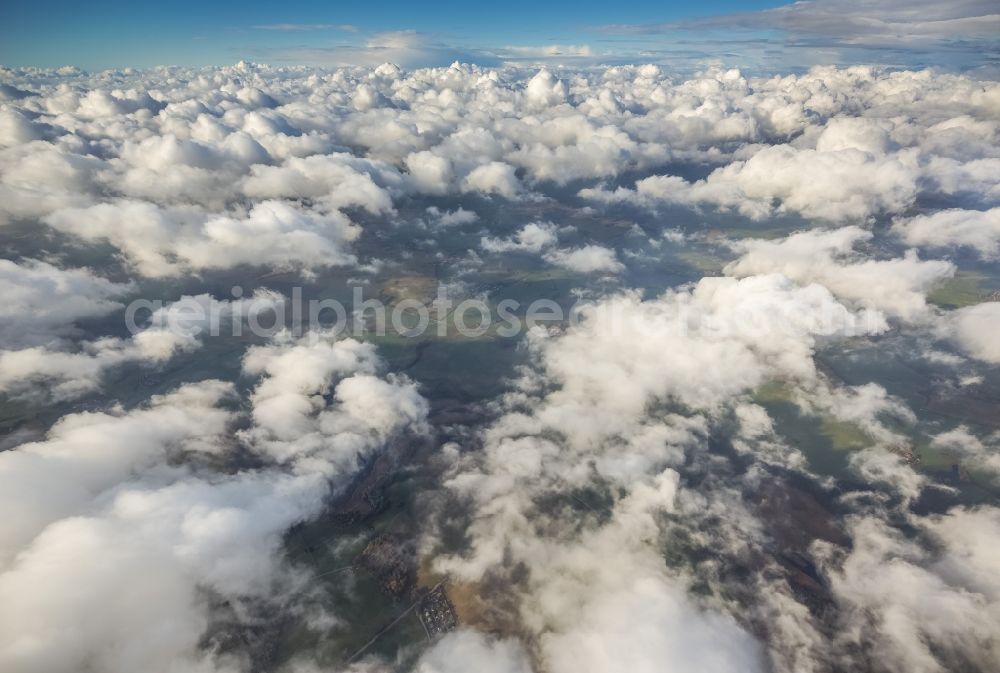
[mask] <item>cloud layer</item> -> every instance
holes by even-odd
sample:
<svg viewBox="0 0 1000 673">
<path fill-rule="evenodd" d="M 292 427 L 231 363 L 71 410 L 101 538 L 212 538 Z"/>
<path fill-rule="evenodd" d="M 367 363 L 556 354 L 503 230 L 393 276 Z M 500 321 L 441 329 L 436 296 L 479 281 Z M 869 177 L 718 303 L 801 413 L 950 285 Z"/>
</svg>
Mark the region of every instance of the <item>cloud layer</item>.
<svg viewBox="0 0 1000 673">
<path fill-rule="evenodd" d="M 1000 85 L 968 76 L 856 66 L 761 78 L 714 66 L 684 79 L 653 65 L 560 70 L 462 65 L 411 70 L 392 64 L 463 56 L 405 31 L 371 38 L 371 66 L 328 69 L 259 66 L 103 72 L 4 69 L 0 116 L 0 291 L 0 421 L 6 434 L 0 464 L 0 668 L 29 671 L 175 671 L 314 670 L 543 673 L 682 670 L 808 672 L 989 670 L 998 657 L 996 413 L 1000 180 Z M 420 585 L 372 619 L 388 630 L 437 582 L 453 597 L 462 626 L 446 636 L 398 648 L 397 659 L 363 648 L 331 661 L 328 645 L 350 631 L 355 615 L 339 612 L 368 589 L 351 579 L 324 594 L 316 568 L 291 552 L 287 540 L 364 482 L 358 501 L 378 511 L 381 488 L 393 478 L 391 499 L 405 523 L 376 518 L 314 546 L 342 551 L 381 534 L 404 538 Z M 438 285 L 494 303 L 502 294 L 580 302 L 574 318 L 537 325 L 512 341 L 428 335 L 417 345 L 396 334 L 342 338 L 282 312 L 296 290 L 344 297 L 353 286 L 368 287 L 393 306 L 424 303 Z M 891 6 L 873 27 L 855 3 L 816 1 L 770 10 L 789 30 L 820 37 L 832 15 L 869 47 L 900 22 L 928 38 L 981 34 L 982 2 L 920 11 Z M 307 644 L 280 661 L 254 659 L 252 637 L 263 624 Z M 217 334 L 264 312 L 279 323 L 270 335 Z M 132 298 L 163 299 L 127 335 L 120 325 Z M 259 29 L 297 32 L 347 27 L 275 23 Z"/>
</svg>

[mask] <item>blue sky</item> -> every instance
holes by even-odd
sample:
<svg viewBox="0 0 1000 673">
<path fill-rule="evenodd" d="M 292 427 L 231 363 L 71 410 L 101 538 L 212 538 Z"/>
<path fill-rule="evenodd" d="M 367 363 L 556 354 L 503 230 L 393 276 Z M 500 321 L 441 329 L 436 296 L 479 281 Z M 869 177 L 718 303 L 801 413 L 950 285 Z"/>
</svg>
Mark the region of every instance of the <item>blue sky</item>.
<svg viewBox="0 0 1000 673">
<path fill-rule="evenodd" d="M 699 3 L 651 1 L 546 3 L 517 0 L 496 4 L 449 1 L 430 5 L 411 2 L 346 3 L 176 2 L 144 6 L 129 2 L 107 0 L 85 4 L 57 2 L 7 2 L 0 11 L 0 63 L 9 66 L 76 66 L 88 69 L 134 66 L 230 64 L 243 59 L 278 64 L 338 65 L 394 61 L 405 67 L 445 64 L 457 59 L 485 64 L 551 62 L 578 65 L 637 61 L 695 63 L 711 60 L 763 70 L 825 62 L 880 62 L 892 65 L 933 65 L 959 69 L 988 67 L 997 60 L 997 13 L 992 0 L 959 0 L 950 4 L 920 0 L 815 0 L 794 5 L 755 0 L 708 0 Z"/>
</svg>

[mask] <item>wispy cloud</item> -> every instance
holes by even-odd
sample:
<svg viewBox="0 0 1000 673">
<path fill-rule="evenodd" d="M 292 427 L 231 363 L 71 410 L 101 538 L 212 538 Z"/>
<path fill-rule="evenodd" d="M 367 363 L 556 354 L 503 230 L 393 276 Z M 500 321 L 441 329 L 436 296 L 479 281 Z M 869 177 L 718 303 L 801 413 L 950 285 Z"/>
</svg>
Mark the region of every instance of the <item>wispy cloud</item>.
<svg viewBox="0 0 1000 673">
<path fill-rule="evenodd" d="M 1000 33 L 1000 11 L 993 0 L 961 0 L 944 4 L 933 0 L 802 0 L 763 11 L 732 13 L 665 23 L 639 24 L 617 24 L 602 26 L 600 31 L 615 34 L 654 34 L 680 30 L 728 29 L 743 30 L 774 30 L 798 37 L 821 36 L 846 45 L 880 46 L 932 41 L 954 41 L 973 38 L 987 38 L 995 41 L 995 36 Z"/>
<path fill-rule="evenodd" d="M 550 45 L 526 46 L 507 46 L 497 50 L 497 54 L 508 60 L 533 60 L 593 58 L 597 55 L 590 46 L 585 44 L 574 45 L 570 44 L 548 44 Z"/>
<path fill-rule="evenodd" d="M 296 32 L 306 31 L 335 30 L 347 32 L 359 32 L 359 27 L 349 24 L 306 23 L 275 23 L 271 24 L 254 25 L 253 29 L 262 30 Z"/>
<path fill-rule="evenodd" d="M 712 48 L 712 52 L 731 51 L 741 59 L 741 64 L 755 63 L 765 69 L 784 68 L 816 62 L 841 63 L 872 62 L 898 66 L 933 65 L 963 69 L 984 67 L 1000 50 L 1000 12 L 994 0 L 963 0 L 947 3 L 928 0 L 800 0 L 774 8 L 750 12 L 740 12 L 660 23 L 603 25 L 595 29 L 606 34 L 632 38 L 654 44 L 669 36 L 672 43 L 683 34 Z M 748 38 L 761 41 L 760 48 L 745 49 Z"/>
<path fill-rule="evenodd" d="M 363 44 L 305 45 L 286 47 L 255 46 L 251 52 L 269 60 L 335 67 L 360 65 L 369 66 L 389 62 L 407 68 L 434 66 L 446 66 L 456 61 L 474 63 L 482 65 L 498 65 L 502 62 L 490 52 L 478 49 L 471 49 L 440 42 L 423 32 L 412 30 L 401 30 L 374 34 L 367 38 Z"/>
</svg>

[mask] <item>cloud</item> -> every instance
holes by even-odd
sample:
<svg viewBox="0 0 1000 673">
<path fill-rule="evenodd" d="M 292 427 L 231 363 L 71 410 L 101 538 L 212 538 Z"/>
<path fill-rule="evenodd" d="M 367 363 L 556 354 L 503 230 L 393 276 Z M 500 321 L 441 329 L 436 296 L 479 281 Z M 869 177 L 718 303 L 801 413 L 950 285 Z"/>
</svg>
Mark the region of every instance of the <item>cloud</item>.
<svg viewBox="0 0 1000 673">
<path fill-rule="evenodd" d="M 997 83 L 938 71 L 826 66 L 767 78 L 712 65 L 688 76 L 652 64 L 573 69 L 474 66 L 451 61 L 476 54 L 405 31 L 312 53 L 325 63 L 371 62 L 338 69 L 260 66 L 84 73 L 7 68 L 0 121 L 0 224 L 3 236 L 0 387 L 8 406 L 0 465 L 0 502 L 11 521 L 0 536 L 0 667 L 20 670 L 239 671 L 261 666 L 219 632 L 252 627 L 255 614 L 292 619 L 319 609 L 334 640 L 354 624 L 333 598 L 310 590 L 311 567 L 293 563 L 285 545 L 288 529 L 316 518 L 376 455 L 391 458 L 419 439 L 416 544 L 422 572 L 444 575 L 464 621 L 462 630 L 405 655 L 418 671 L 767 670 L 806 673 L 871 666 L 927 671 L 989 669 L 996 648 L 992 537 L 996 507 L 944 510 L 965 485 L 913 460 L 924 449 L 994 480 L 996 438 L 970 420 L 949 423 L 940 403 L 956 395 L 990 395 L 996 301 L 946 311 L 929 304 L 928 294 L 958 271 L 989 271 L 998 242 L 991 219 L 1000 199 Z M 467 407 L 473 422 L 433 414 L 416 377 L 431 377 L 439 405 L 449 393 L 455 362 L 438 372 L 431 358 L 401 373 L 378 357 L 391 343 L 314 333 L 218 342 L 218 352 L 241 359 L 242 381 L 185 383 L 235 367 L 187 357 L 218 326 L 250 316 L 252 300 L 221 301 L 208 290 L 274 272 L 299 273 L 311 293 L 339 287 L 346 268 L 381 281 L 434 268 L 444 282 L 493 287 L 493 263 L 559 266 L 559 296 L 587 299 L 578 317 L 525 335 L 501 394 Z M 160 396 L 95 394 L 113 367 L 153 368 L 173 359 Z M 110 325 L 129 297 L 176 296 L 129 338 Z M 566 49 L 522 49 L 496 57 L 538 60 L 566 56 Z M 832 457 L 804 429 L 860 446 Z M 720 275 L 700 278 L 691 261 L 708 254 Z M 370 672 L 401 665 L 373 657 L 348 668 Z M 297 652 L 303 670 L 323 670 L 311 652 Z M 85 393 L 88 412 L 67 413 L 68 401 Z M 518 278 L 516 292 L 536 293 L 535 278 Z M 261 292 L 263 305 L 278 308 L 283 296 Z M 958 10 L 942 6 L 932 15 L 944 22 Z M 820 1 L 783 12 L 815 12 Z M 192 308 L 215 316 L 184 319 Z"/>
<path fill-rule="evenodd" d="M 634 192 L 623 190 L 611 193 L 584 191 L 583 195 L 605 200 L 657 200 L 691 205 L 710 204 L 757 220 L 777 213 L 792 212 L 808 217 L 838 222 L 863 220 L 882 212 L 897 212 L 909 206 L 916 196 L 919 173 L 915 153 L 900 153 L 891 157 L 880 157 L 856 148 L 816 149 L 796 149 L 788 145 L 761 148 L 746 162 L 735 162 L 715 171 L 704 180 L 691 183 L 675 176 L 653 176 L 639 181 Z"/>
<path fill-rule="evenodd" d="M 786 67 L 792 64 L 796 55 L 806 50 L 822 50 L 828 58 L 857 63 L 859 59 L 873 60 L 890 50 L 903 63 L 935 57 L 952 60 L 957 56 L 965 67 L 980 65 L 982 61 L 975 56 L 994 46 L 992 38 L 1000 27 L 1000 15 L 988 0 L 965 0 L 944 6 L 925 0 L 915 2 L 852 0 L 804 0 L 757 11 L 725 13 L 665 23 L 605 25 L 600 28 L 605 33 L 633 36 L 674 35 L 698 43 L 726 45 L 735 50 L 745 47 L 745 40 L 755 38 L 783 56 L 780 62 Z M 850 51 L 851 57 L 842 56 L 843 51 Z"/>
<path fill-rule="evenodd" d="M 600 57 L 588 44 L 549 44 L 536 46 L 507 46 L 493 51 L 506 62 L 522 62 L 533 63 L 549 61 L 554 61 L 560 63 L 570 63 L 578 61 L 592 62 Z"/>
<path fill-rule="evenodd" d="M 604 246 L 594 245 L 588 245 L 577 249 L 569 250 L 553 250 L 545 255 L 546 261 L 578 273 L 618 273 L 624 270 L 624 265 L 619 262 L 613 250 Z"/>
<path fill-rule="evenodd" d="M 633 671 L 687 670 L 746 671 L 762 670 L 754 645 L 748 636 L 722 618 L 700 615 L 692 610 L 683 597 L 663 583 L 647 576 L 631 580 L 623 591 L 611 595 L 600 594 L 584 608 L 579 624 L 568 633 L 552 634 L 545 639 L 543 647 L 552 671 L 559 673 L 581 672 L 608 673 L 624 666 Z M 633 623 L 635 628 L 620 628 L 624 623 Z"/>
<path fill-rule="evenodd" d="M 467 210 L 461 207 L 450 211 L 442 211 L 438 208 L 434 206 L 429 206 L 426 211 L 431 225 L 435 227 L 446 227 L 459 226 L 472 223 L 478 221 L 479 217 L 474 211 Z"/>
<path fill-rule="evenodd" d="M 752 79 L 735 70 L 710 69 L 684 81 L 670 82 L 656 66 L 625 66 L 557 78 L 550 70 L 489 69 L 461 64 L 409 72 L 384 64 L 366 71 L 349 69 L 313 83 L 318 89 L 302 86 L 308 71 L 283 73 L 246 63 L 213 71 L 210 78 L 162 81 L 159 72 L 132 73 L 120 89 L 81 75 L 80 88 L 17 100 L 5 108 L 7 146 L 0 154 L 0 200 L 6 221 L 44 217 L 58 210 L 125 201 L 151 202 L 163 208 L 197 206 L 215 214 L 246 209 L 245 199 L 315 199 L 325 215 L 341 208 L 391 212 L 390 201 L 408 193 L 451 194 L 467 190 L 518 198 L 537 186 L 639 175 L 636 189 L 612 189 L 606 199 L 653 204 L 671 201 L 733 209 L 755 218 L 782 211 L 838 221 L 899 214 L 927 192 L 978 198 L 977 209 L 996 201 L 995 157 L 984 151 L 993 135 L 994 87 L 966 78 L 939 74 L 929 81 L 916 72 L 886 74 L 870 68 L 818 69 L 791 79 Z M 674 175 L 647 175 L 674 160 L 718 166 L 706 180 L 686 180 Z M 395 45 L 418 44 L 420 39 L 406 33 L 384 40 Z M 907 95 L 914 101 L 905 111 L 914 121 L 905 123 L 899 101 Z M 86 139 L 100 136 L 100 150 Z"/>
<path fill-rule="evenodd" d="M 939 434 L 933 437 L 932 444 L 963 465 L 968 465 L 991 476 L 995 483 L 1000 477 L 1000 451 L 997 442 L 1000 437 L 993 436 L 984 441 L 970 432 L 968 428 L 963 425 L 956 428 Z"/>
<path fill-rule="evenodd" d="M 3 453 L 4 497 L 8 511 L 17 512 L 16 524 L 5 528 L 1 548 L 4 566 L 8 565 L 18 552 L 51 522 L 75 513 L 98 493 L 112 487 L 136 470 L 140 470 L 164 460 L 168 451 L 216 451 L 222 444 L 221 434 L 229 420 L 229 414 L 215 407 L 216 403 L 231 393 L 231 386 L 217 380 L 184 388 L 166 396 L 154 397 L 146 407 L 127 414 L 120 412 L 82 414 L 65 417 L 50 430 L 45 441 L 27 444 Z M 51 499 L 34 483 L 44 480 L 64 482 L 60 497 Z"/>
<path fill-rule="evenodd" d="M 6 153 L 0 167 L 0 226 L 11 221 L 40 217 L 59 208 L 87 206 L 93 201 L 93 194 L 97 188 L 93 174 L 101 162 L 94 157 L 66 152 L 46 144 L 32 150 L 30 145 L 15 148 L 20 151 Z"/>
<path fill-rule="evenodd" d="M 446 66 L 455 62 L 473 62 L 488 66 L 500 64 L 500 60 L 487 51 L 457 46 L 437 41 L 430 35 L 414 30 L 401 30 L 376 33 L 367 38 L 363 45 L 346 44 L 327 47 L 321 46 L 279 47 L 269 48 L 257 47 L 255 51 L 268 60 L 287 61 L 330 67 L 361 66 L 375 66 L 385 63 L 392 63 L 404 68 L 435 67 Z"/>
<path fill-rule="evenodd" d="M 330 469 L 350 473 L 362 458 L 393 435 L 408 427 L 422 432 L 428 412 L 427 404 L 417 391 L 416 385 L 405 377 L 391 375 L 385 380 L 374 377 L 380 362 L 372 345 L 350 339 L 338 340 L 310 334 L 297 341 L 287 334 L 277 335 L 274 344 L 249 348 L 244 359 L 244 372 L 268 375 L 252 394 L 254 427 L 242 434 L 244 439 L 258 450 L 281 462 L 311 464 L 320 458 Z"/>
<path fill-rule="evenodd" d="M 895 222 L 892 230 L 909 245 L 936 248 L 951 248 L 966 247 L 974 249 L 984 258 L 992 260 L 1000 257 L 1000 207 L 984 211 L 950 209 Z"/>
<path fill-rule="evenodd" d="M 46 344 L 72 335 L 76 320 L 106 315 L 124 307 L 118 300 L 135 290 L 131 283 L 115 283 L 96 275 L 88 269 L 63 269 L 48 263 L 36 260 L 28 260 L 19 264 L 9 260 L 0 260 L 0 292 L 6 299 L 0 311 L 0 339 L 6 348 Z"/>
<path fill-rule="evenodd" d="M 560 104 L 565 101 L 568 91 L 566 83 L 553 76 L 551 72 L 543 68 L 528 81 L 525 87 L 525 96 L 529 104 L 536 108 L 545 108 Z"/>
<path fill-rule="evenodd" d="M 216 606 L 278 605 L 303 589 L 304 572 L 286 564 L 281 549 L 286 529 L 320 514 L 333 485 L 342 485 L 358 471 L 359 463 L 333 451 L 294 451 L 294 470 L 272 463 L 274 444 L 263 441 L 279 430 L 266 411 L 275 403 L 267 390 L 312 407 L 297 418 L 342 447 L 351 441 L 371 452 L 409 424 L 418 429 L 427 405 L 411 387 L 396 379 L 382 380 L 369 373 L 381 363 L 359 343 L 318 341 L 312 357 L 280 342 L 247 355 L 265 377 L 251 399 L 254 410 L 246 450 L 262 451 L 259 466 L 219 472 L 198 461 L 178 462 L 200 453 L 222 460 L 238 448 L 232 429 L 240 413 L 224 409 L 221 402 L 235 394 L 233 385 L 212 380 L 186 385 L 127 412 L 120 408 L 63 417 L 41 441 L 26 443 L 0 454 L 1 502 L 17 519 L 0 534 L 0 625 L 0 661 L 5 668 L 29 671 L 73 671 L 91 665 L 107 671 L 128 671 L 139 665 L 151 671 L 194 670 L 208 672 L 246 670 L 241 654 L 224 655 L 205 645 Z M 334 402 L 318 406 L 308 390 L 282 391 L 287 382 L 311 381 L 315 391 L 327 390 L 340 377 Z M 323 357 L 336 363 L 317 371 L 311 365 Z M 267 369 L 274 357 L 281 357 L 280 372 Z M 102 619 L 90 618 L 99 609 Z"/>
<path fill-rule="evenodd" d="M 961 349 L 973 357 L 988 363 L 995 364 L 1000 363 L 1000 343 L 996 340 L 997 329 L 1000 329 L 1000 302 L 985 302 L 977 305 L 957 309 L 949 314 L 945 330 L 951 336 Z"/>
<path fill-rule="evenodd" d="M 474 631 L 460 630 L 444 636 L 431 648 L 421 656 L 414 669 L 414 673 L 461 673 L 471 667 L 484 673 L 531 673 L 532 669 L 526 653 L 517 641 L 493 641 Z"/>
<path fill-rule="evenodd" d="M 872 238 L 872 234 L 856 226 L 830 230 L 815 230 L 797 233 L 778 241 L 750 240 L 738 245 L 744 254 L 725 268 L 725 274 L 738 277 L 777 272 L 804 284 L 818 282 L 840 297 L 877 309 L 902 320 L 921 320 L 930 316 L 925 294 L 937 284 L 953 275 L 956 269 L 951 263 L 937 260 L 920 260 L 915 253 L 908 253 L 902 258 L 883 260 L 864 259 L 854 252 L 855 246 Z"/>
<path fill-rule="evenodd" d="M 489 237 L 482 237 L 480 245 L 484 251 L 492 253 L 517 251 L 537 254 L 558 243 L 557 226 L 549 222 L 527 223 L 510 238 L 504 239 Z"/>
<path fill-rule="evenodd" d="M 669 538 L 663 523 L 692 497 L 704 508 L 703 496 L 689 493 L 678 472 L 688 456 L 699 456 L 713 418 L 762 382 L 778 377 L 809 389 L 822 381 L 811 358 L 817 339 L 854 331 L 854 315 L 818 284 L 801 287 L 777 274 L 745 278 L 704 278 L 693 287 L 643 301 L 634 293 L 605 299 L 588 308 L 583 320 L 558 335 L 531 333 L 532 363 L 502 402 L 503 414 L 480 433 L 481 450 L 461 453 L 450 467 L 445 485 L 472 508 L 466 552 L 439 556 L 435 567 L 462 582 L 502 582 L 515 592 L 517 622 L 530 630 L 548 671 L 617 670 L 623 663 L 635 670 L 685 669 L 764 670 L 762 646 L 714 600 L 699 601 L 687 593 L 683 577 L 665 568 L 660 550 Z M 574 504 L 589 488 L 608 495 L 609 503 L 599 511 Z"/>
<path fill-rule="evenodd" d="M 943 6 L 924 0 L 909 3 L 895 2 L 874 3 L 857 0 L 811 0 L 789 4 L 758 12 L 691 20 L 682 25 L 711 27 L 774 28 L 802 36 L 827 36 L 842 44 L 854 44 L 878 46 L 896 43 L 910 43 L 920 40 L 956 41 L 961 38 L 982 38 L 991 36 L 1000 25 L 1000 19 L 993 5 L 983 0 L 968 0 Z"/>
<path fill-rule="evenodd" d="M 303 31 L 326 30 L 336 30 L 355 33 L 359 30 L 356 26 L 349 24 L 306 23 L 274 23 L 270 24 L 262 24 L 253 26 L 254 29 L 261 30 L 293 32 Z"/>
<path fill-rule="evenodd" d="M 489 194 L 497 194 L 509 199 L 516 199 L 522 190 L 520 183 L 516 177 L 514 167 L 502 162 L 494 161 L 475 168 L 464 180 L 462 188 L 466 191 L 479 191 Z"/>
<path fill-rule="evenodd" d="M 958 662 L 977 670 L 987 670 L 996 656 L 997 635 L 993 620 L 982 618 L 997 611 L 996 582 L 983 573 L 997 551 L 987 535 L 997 527 L 996 508 L 990 508 L 979 511 L 956 508 L 921 525 L 944 547 L 940 554 L 933 554 L 875 519 L 859 519 L 851 522 L 855 545 L 838 569 L 830 569 L 834 593 L 847 609 L 842 618 L 856 624 L 864 624 L 873 641 L 873 655 L 894 671 L 942 671 L 951 668 L 946 662 Z M 858 640 L 860 633 L 856 629 L 851 637 Z"/>
<path fill-rule="evenodd" d="M 58 130 L 51 125 L 33 121 L 23 113 L 16 109 L 1 109 L 0 114 L 0 143 L 5 146 L 16 146 L 39 140 L 46 140 L 59 135 Z"/>
<path fill-rule="evenodd" d="M 592 244 L 575 249 L 557 249 L 559 227 L 546 221 L 526 224 L 512 236 L 505 239 L 493 237 L 481 237 L 480 247 L 487 253 L 522 252 L 542 255 L 545 261 L 578 273 L 620 273 L 625 267 L 618 260 L 614 250 L 606 247 Z"/>
<path fill-rule="evenodd" d="M 118 249 L 130 266 L 143 275 L 151 277 L 167 277 L 200 270 L 229 268 L 245 264 L 255 266 L 263 265 L 308 271 L 321 267 L 354 264 L 357 259 L 345 249 L 357 235 L 357 228 L 342 213 L 318 214 L 278 201 L 264 201 L 255 205 L 244 215 L 213 215 L 195 210 L 163 208 L 139 201 L 120 201 L 78 209 L 62 209 L 48 216 L 46 222 L 57 229 L 89 241 L 106 241 Z"/>
<path fill-rule="evenodd" d="M 287 198 L 309 198 L 315 200 L 326 209 L 362 208 L 373 214 L 393 212 L 391 191 L 401 191 L 401 178 L 393 168 L 380 162 L 367 161 L 342 153 L 289 158 L 282 166 L 253 165 L 243 185 L 243 193 L 253 198 L 264 199 Z"/>
<path fill-rule="evenodd" d="M 149 317 L 149 324 L 138 328 L 131 338 L 105 337 L 73 343 L 58 342 L 35 346 L 0 350 L 0 392 L 13 397 L 49 399 L 58 401 L 72 399 L 99 390 L 104 372 L 127 363 L 141 363 L 154 366 L 162 364 L 180 352 L 195 350 L 201 346 L 202 336 L 219 334 L 224 320 L 228 324 L 275 310 L 284 303 L 284 297 L 268 291 L 259 291 L 251 298 L 229 301 L 219 301 L 209 295 L 185 296 L 153 312 Z"/>
</svg>

